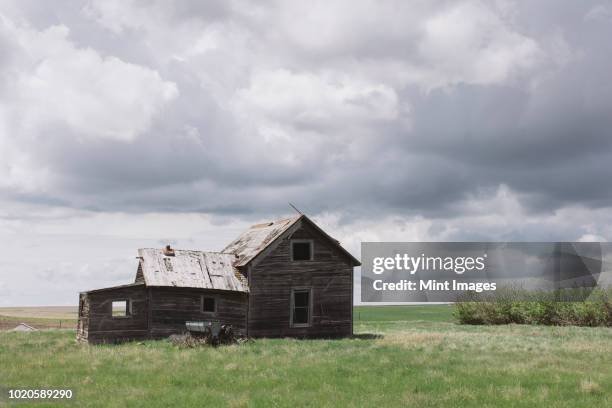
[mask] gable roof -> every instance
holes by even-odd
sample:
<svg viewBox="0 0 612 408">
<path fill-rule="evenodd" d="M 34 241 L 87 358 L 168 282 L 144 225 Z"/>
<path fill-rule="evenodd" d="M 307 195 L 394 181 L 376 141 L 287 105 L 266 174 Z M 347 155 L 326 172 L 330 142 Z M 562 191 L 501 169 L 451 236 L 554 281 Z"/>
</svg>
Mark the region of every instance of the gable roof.
<svg viewBox="0 0 612 408">
<path fill-rule="evenodd" d="M 234 266 L 235 255 L 227 253 L 208 252 L 189 250 L 174 250 L 174 256 L 167 256 L 162 249 L 145 248 L 138 250 L 139 257 L 145 284 L 151 286 L 197 288 L 248 292 L 248 286 L 246 280 Z"/>
<path fill-rule="evenodd" d="M 349 252 L 341 246 L 339 242 L 330 236 L 304 214 L 293 217 L 279 220 L 267 223 L 257 224 L 252 226 L 226 247 L 222 252 L 235 254 L 238 258 L 234 265 L 240 267 L 247 265 L 266 249 L 269 246 L 299 221 L 308 223 L 336 248 L 348 258 L 353 266 L 358 266 L 362 264 Z"/>
<path fill-rule="evenodd" d="M 238 258 L 234 265 L 241 267 L 246 265 L 287 230 L 299 220 L 301 216 L 295 216 L 295 217 L 283 219 L 267 223 L 263 223 L 254 225 L 229 244 L 222 252 L 235 254 Z"/>
</svg>

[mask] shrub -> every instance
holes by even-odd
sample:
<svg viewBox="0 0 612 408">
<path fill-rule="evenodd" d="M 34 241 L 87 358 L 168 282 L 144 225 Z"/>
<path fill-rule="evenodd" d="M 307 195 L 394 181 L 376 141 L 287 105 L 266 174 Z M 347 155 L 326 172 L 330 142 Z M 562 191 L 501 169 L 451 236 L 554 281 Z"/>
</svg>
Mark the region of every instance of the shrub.
<svg viewBox="0 0 612 408">
<path fill-rule="evenodd" d="M 482 324 L 493 325 L 514 323 L 521 324 L 594 326 L 605 326 L 612 327 L 612 289 L 595 289 L 591 291 L 579 288 L 558 290 L 553 292 L 535 291 L 526 291 L 512 288 L 500 290 L 495 296 L 485 296 L 474 293 L 466 294 L 455 306 L 454 315 L 460 324 Z"/>
<path fill-rule="evenodd" d="M 481 324 L 487 324 L 484 318 L 480 312 L 481 310 L 480 304 L 476 302 L 461 302 L 455 304 L 454 316 L 458 319 L 460 323 L 476 325 Z"/>
</svg>

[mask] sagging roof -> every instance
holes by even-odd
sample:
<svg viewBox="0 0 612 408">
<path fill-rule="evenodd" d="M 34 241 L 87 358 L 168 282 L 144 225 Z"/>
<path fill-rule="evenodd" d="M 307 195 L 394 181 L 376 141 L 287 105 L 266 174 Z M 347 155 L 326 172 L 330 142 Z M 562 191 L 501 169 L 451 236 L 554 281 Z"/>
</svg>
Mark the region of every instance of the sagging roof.
<svg viewBox="0 0 612 408">
<path fill-rule="evenodd" d="M 253 225 L 236 239 L 227 246 L 223 251 L 225 253 L 234 253 L 237 257 L 236 266 L 243 266 L 247 264 L 273 242 L 289 228 L 299 220 L 301 216 L 295 216 L 295 217 L 283 219 L 271 222 Z"/>
<path fill-rule="evenodd" d="M 174 255 L 166 255 L 162 249 L 147 248 L 138 250 L 139 257 L 145 283 L 147 286 L 200 288 L 209 289 L 248 292 L 247 281 L 233 265 L 236 259 L 235 255 L 227 253 L 209 252 L 190 250 L 173 250 Z"/>
<path fill-rule="evenodd" d="M 223 253 L 234 253 L 237 257 L 237 261 L 233 264 L 238 267 L 245 266 L 261 253 L 271 244 L 290 228 L 299 221 L 308 223 L 326 239 L 349 259 L 353 266 L 358 266 L 362 264 L 351 254 L 341 246 L 339 242 L 330 236 L 306 216 L 302 214 L 297 216 L 266 223 L 257 224 L 252 226 L 224 249 Z"/>
</svg>

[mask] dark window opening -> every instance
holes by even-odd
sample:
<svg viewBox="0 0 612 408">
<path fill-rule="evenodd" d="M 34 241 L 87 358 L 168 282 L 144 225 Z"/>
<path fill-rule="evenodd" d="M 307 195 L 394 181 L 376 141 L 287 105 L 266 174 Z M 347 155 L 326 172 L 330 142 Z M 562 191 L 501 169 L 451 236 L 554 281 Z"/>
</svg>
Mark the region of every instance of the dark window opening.
<svg viewBox="0 0 612 408">
<path fill-rule="evenodd" d="M 202 297 L 202 311 L 204 312 L 211 313 L 215 313 L 216 311 L 216 299 L 213 297 Z"/>
<path fill-rule="evenodd" d="M 312 241 L 293 241 L 292 244 L 292 261 L 301 261 L 312 260 Z"/>
<path fill-rule="evenodd" d="M 292 325 L 297 327 L 304 326 L 308 326 L 310 323 L 310 306 L 311 304 L 310 299 L 311 293 L 310 289 L 301 289 L 299 290 L 294 290 L 293 292 Z"/>
<path fill-rule="evenodd" d="M 115 317 L 126 317 L 130 316 L 131 312 L 130 308 L 130 304 L 129 300 L 114 300 L 116 301 L 112 301 L 112 316 Z"/>
</svg>

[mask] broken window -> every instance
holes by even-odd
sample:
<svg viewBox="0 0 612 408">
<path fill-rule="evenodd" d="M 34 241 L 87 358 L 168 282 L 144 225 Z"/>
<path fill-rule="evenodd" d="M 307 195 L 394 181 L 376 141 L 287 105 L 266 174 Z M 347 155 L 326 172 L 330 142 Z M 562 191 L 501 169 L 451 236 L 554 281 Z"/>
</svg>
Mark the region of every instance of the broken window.
<svg viewBox="0 0 612 408">
<path fill-rule="evenodd" d="M 311 290 L 309 287 L 304 289 L 293 289 L 291 299 L 291 323 L 292 327 L 306 327 L 310 325 L 311 317 Z"/>
<path fill-rule="evenodd" d="M 291 257 L 292 261 L 305 261 L 313 259 L 313 252 L 312 250 L 313 244 L 312 240 L 291 240 Z"/>
<path fill-rule="evenodd" d="M 128 299 L 124 299 L 120 300 L 116 300 L 112 301 L 112 316 L 115 317 L 125 317 L 130 316 L 131 312 L 130 303 Z"/>
<path fill-rule="evenodd" d="M 202 312 L 209 313 L 216 313 L 216 299 L 215 297 L 211 297 L 203 296 L 201 301 L 202 303 Z"/>
</svg>

